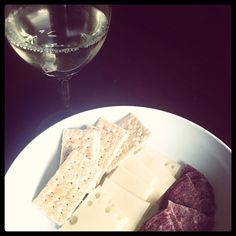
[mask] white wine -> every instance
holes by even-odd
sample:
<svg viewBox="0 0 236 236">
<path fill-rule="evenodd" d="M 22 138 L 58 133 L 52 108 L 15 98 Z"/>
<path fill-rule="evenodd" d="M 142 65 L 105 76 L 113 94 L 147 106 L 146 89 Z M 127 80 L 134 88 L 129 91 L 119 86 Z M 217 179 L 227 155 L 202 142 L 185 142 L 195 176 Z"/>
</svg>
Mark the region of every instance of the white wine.
<svg viewBox="0 0 236 236">
<path fill-rule="evenodd" d="M 7 38 L 11 45 L 20 57 L 30 64 L 42 70 L 48 75 L 60 77 L 66 75 L 71 75 L 79 71 L 81 67 L 87 64 L 97 53 L 100 49 L 105 39 L 109 25 L 109 17 L 99 7 L 87 5 L 75 6 L 77 5 L 34 5 L 20 6 L 13 11 L 9 12 L 5 20 L 5 33 Z"/>
</svg>

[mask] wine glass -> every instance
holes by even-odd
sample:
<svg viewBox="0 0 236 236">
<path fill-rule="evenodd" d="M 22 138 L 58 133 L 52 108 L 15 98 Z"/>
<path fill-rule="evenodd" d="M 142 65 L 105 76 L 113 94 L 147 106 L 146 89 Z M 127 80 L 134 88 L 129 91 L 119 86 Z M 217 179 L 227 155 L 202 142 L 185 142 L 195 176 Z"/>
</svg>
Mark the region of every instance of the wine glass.
<svg viewBox="0 0 236 236">
<path fill-rule="evenodd" d="M 71 113 L 70 94 L 70 80 L 73 75 L 78 72 L 88 63 L 94 58 L 102 46 L 106 37 L 109 28 L 111 16 L 111 6 L 107 5 L 6 5 L 5 10 L 5 34 L 10 44 L 17 54 L 28 63 L 43 71 L 47 75 L 56 78 L 59 82 L 59 89 L 64 107 L 64 111 L 63 118 Z"/>
</svg>

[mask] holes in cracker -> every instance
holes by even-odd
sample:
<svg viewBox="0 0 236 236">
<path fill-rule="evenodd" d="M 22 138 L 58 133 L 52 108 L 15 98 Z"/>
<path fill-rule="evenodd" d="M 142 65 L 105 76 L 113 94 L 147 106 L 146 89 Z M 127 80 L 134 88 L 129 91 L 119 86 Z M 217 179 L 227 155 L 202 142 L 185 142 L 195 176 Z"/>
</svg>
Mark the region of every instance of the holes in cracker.
<svg viewBox="0 0 236 236">
<path fill-rule="evenodd" d="M 95 198 L 98 199 L 100 198 L 101 194 L 99 192 L 95 194 Z"/>
<path fill-rule="evenodd" d="M 69 221 L 70 221 L 71 224 L 75 224 L 77 222 L 78 218 L 76 216 L 72 216 Z"/>
<path fill-rule="evenodd" d="M 90 199 L 87 203 L 88 206 L 92 206 L 93 203 Z"/>
<path fill-rule="evenodd" d="M 110 208 L 108 207 L 105 208 L 105 213 L 109 213 L 110 212 Z"/>
</svg>

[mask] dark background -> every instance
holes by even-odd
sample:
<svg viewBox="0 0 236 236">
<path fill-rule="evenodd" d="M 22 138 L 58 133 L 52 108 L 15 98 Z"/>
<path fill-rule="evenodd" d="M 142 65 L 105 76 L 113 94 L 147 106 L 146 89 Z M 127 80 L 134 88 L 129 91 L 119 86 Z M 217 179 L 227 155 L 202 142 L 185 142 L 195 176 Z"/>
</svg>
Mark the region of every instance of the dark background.
<svg viewBox="0 0 236 236">
<path fill-rule="evenodd" d="M 133 105 L 150 107 L 170 112 L 191 120 L 211 132 L 231 147 L 231 7 L 226 5 L 114 5 L 109 33 L 101 50 L 95 58 L 78 74 L 72 80 L 72 103 L 75 113 L 99 107 L 117 105 Z M 55 80 L 44 75 L 18 57 L 5 39 L 5 171 L 23 148 L 35 137 L 47 127 L 40 126 L 40 122 L 51 114 L 59 110 L 61 105 L 57 93 Z"/>
</svg>

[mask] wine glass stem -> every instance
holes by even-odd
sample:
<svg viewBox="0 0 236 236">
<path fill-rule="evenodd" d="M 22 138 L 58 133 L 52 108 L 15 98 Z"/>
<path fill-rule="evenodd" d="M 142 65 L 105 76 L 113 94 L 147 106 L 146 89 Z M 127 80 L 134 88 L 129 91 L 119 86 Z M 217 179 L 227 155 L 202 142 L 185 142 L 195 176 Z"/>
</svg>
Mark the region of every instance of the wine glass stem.
<svg viewBox="0 0 236 236">
<path fill-rule="evenodd" d="M 68 77 L 59 78 L 59 90 L 60 94 L 63 104 L 65 111 L 69 112 L 70 114 L 71 110 L 71 81 L 70 81 L 72 76 L 66 76 Z"/>
</svg>

